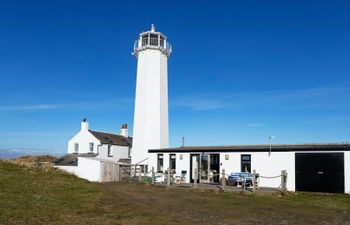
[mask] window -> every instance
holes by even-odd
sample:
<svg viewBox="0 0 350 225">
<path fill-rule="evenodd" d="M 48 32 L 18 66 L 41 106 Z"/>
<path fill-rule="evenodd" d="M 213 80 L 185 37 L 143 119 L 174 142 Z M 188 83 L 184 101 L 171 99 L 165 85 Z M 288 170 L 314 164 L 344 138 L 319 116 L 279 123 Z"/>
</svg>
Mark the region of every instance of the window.
<svg viewBox="0 0 350 225">
<path fill-rule="evenodd" d="M 241 172 L 249 172 L 250 174 L 251 170 L 251 155 L 241 155 Z"/>
<path fill-rule="evenodd" d="M 158 46 L 158 35 L 150 34 L 150 45 L 153 46 Z"/>
<path fill-rule="evenodd" d="M 163 172 L 163 154 L 158 154 L 157 159 L 157 171 L 159 172 Z"/>
<path fill-rule="evenodd" d="M 169 160 L 169 164 L 170 170 L 175 170 L 176 168 L 176 155 L 174 154 L 170 154 Z"/>
<path fill-rule="evenodd" d="M 109 157 L 112 157 L 111 145 L 108 145 L 108 152 L 107 152 Z"/>
<path fill-rule="evenodd" d="M 128 157 L 131 157 L 131 149 L 132 148 L 128 147 Z"/>
<path fill-rule="evenodd" d="M 89 143 L 89 147 L 90 153 L 92 153 L 94 149 L 94 143 Z"/>
<path fill-rule="evenodd" d="M 139 172 L 143 173 L 147 173 L 148 171 L 148 165 L 140 165 L 140 167 L 141 171 Z"/>
<path fill-rule="evenodd" d="M 78 153 L 79 151 L 79 143 L 75 143 L 74 146 L 74 153 Z"/>
<path fill-rule="evenodd" d="M 142 38 L 142 46 L 144 46 L 148 45 L 148 35 L 143 35 Z"/>
<path fill-rule="evenodd" d="M 160 36 L 160 46 L 164 48 L 164 37 Z"/>
</svg>

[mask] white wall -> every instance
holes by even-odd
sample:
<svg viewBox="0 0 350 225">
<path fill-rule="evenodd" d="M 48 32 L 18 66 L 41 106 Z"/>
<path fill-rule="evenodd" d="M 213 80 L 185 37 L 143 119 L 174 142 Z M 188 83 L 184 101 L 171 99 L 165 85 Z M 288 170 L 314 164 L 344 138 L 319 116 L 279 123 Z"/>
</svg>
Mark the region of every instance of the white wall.
<svg viewBox="0 0 350 225">
<path fill-rule="evenodd" d="M 350 152 L 348 151 L 347 150 L 344 154 L 344 163 L 345 169 L 344 167 L 345 184 L 345 193 L 346 193 L 350 194 Z"/>
<path fill-rule="evenodd" d="M 94 158 L 82 157 L 78 157 L 78 165 L 77 174 L 75 174 L 81 178 L 86 179 L 90 181 L 96 182 L 100 182 L 101 180 L 101 162 L 98 160 Z"/>
<path fill-rule="evenodd" d="M 88 130 L 83 129 L 77 133 L 73 138 L 68 141 L 68 154 L 76 153 L 75 152 L 74 146 L 76 142 L 77 143 L 79 144 L 79 154 L 86 153 L 90 153 L 90 148 L 89 143 L 94 143 L 94 148 L 93 153 L 97 154 L 97 148 L 99 144 L 100 146 L 100 141 L 91 134 Z"/>
<path fill-rule="evenodd" d="M 287 175 L 287 189 L 290 191 L 295 191 L 295 152 L 272 152 L 270 156 L 268 152 L 262 152 L 260 153 L 251 153 L 251 171 L 256 170 L 257 173 L 262 176 L 271 177 L 280 175 L 282 170 L 286 170 L 288 174 Z M 260 186 L 267 187 L 279 187 L 281 183 L 281 178 L 268 179 L 264 178 L 260 178 Z"/>
<path fill-rule="evenodd" d="M 281 174 L 281 170 L 287 170 L 288 175 L 287 182 L 287 189 L 291 191 L 295 191 L 295 173 L 294 152 L 272 152 L 270 156 L 268 152 L 239 152 L 235 153 L 221 153 L 220 156 L 220 172 L 225 168 L 225 173 L 229 175 L 237 172 L 241 172 L 241 155 L 251 155 L 251 173 L 254 169 L 260 176 L 271 177 L 277 176 Z M 281 182 L 281 178 L 268 179 L 264 178 L 260 178 L 260 186 L 265 187 L 269 187 L 276 188 L 280 186 Z M 228 160 L 224 159 L 227 154 L 229 158 Z"/>
<path fill-rule="evenodd" d="M 191 174 L 190 167 L 190 154 L 188 153 L 178 153 L 180 154 L 176 154 L 176 174 L 179 176 L 181 176 L 181 172 L 182 170 L 186 170 L 187 171 L 186 178 L 186 182 L 189 183 L 190 181 L 190 172 Z M 180 159 L 180 155 L 182 154 L 183 155 L 183 159 Z"/>
<path fill-rule="evenodd" d="M 93 182 L 100 182 L 101 178 L 100 179 L 101 174 L 100 169 L 100 161 L 93 158 L 82 157 L 78 157 L 78 165 L 76 166 L 54 166 L 59 169 L 75 175 L 81 178 L 86 179 Z"/>
<path fill-rule="evenodd" d="M 99 153 L 97 157 L 95 158 L 101 159 L 117 161 L 122 158 L 129 158 L 128 154 L 129 150 L 129 147 L 127 146 L 121 146 L 111 145 L 111 156 L 108 156 L 108 145 L 102 145 L 99 149 Z"/>
<path fill-rule="evenodd" d="M 220 174 L 224 168 L 225 169 L 225 173 L 230 175 L 232 173 L 241 172 L 240 155 L 240 153 L 220 153 Z M 225 159 L 225 155 L 228 155 L 228 160 Z"/>
<path fill-rule="evenodd" d="M 149 157 L 148 150 L 151 149 L 168 148 L 168 85 L 167 62 L 167 56 L 159 50 L 155 49 L 147 49 L 141 51 L 138 53 L 137 74 L 136 94 L 135 101 L 134 121 L 133 136 L 132 163 L 135 164 Z M 147 161 L 146 161 L 141 164 L 147 164 Z"/>
<path fill-rule="evenodd" d="M 78 166 L 56 166 L 54 167 L 69 173 L 72 174 L 77 175 Z"/>
</svg>

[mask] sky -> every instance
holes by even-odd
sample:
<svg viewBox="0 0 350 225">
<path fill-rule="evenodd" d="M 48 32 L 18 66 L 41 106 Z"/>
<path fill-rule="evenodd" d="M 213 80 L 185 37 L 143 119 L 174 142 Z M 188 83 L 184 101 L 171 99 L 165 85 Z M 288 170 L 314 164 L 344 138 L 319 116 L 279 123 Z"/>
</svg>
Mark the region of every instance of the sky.
<svg viewBox="0 0 350 225">
<path fill-rule="evenodd" d="M 168 62 L 169 86 L 169 112 L 170 146 L 175 147 L 181 145 L 184 136 L 186 145 L 211 145 L 266 144 L 270 135 L 278 136 L 273 143 L 315 143 L 350 142 L 350 1 L 200 1 L 137 1 L 14 1 L 2 1 L 0 9 L 0 149 L 15 148 L 42 149 L 65 152 L 68 140 L 80 130 L 80 122 L 86 116 L 92 129 L 118 133 L 123 122 L 129 124 L 129 132 L 132 136 L 132 131 L 137 59 L 132 55 L 133 45 L 140 32 L 149 30 L 152 23 L 165 35 L 173 46 L 173 52 Z"/>
</svg>

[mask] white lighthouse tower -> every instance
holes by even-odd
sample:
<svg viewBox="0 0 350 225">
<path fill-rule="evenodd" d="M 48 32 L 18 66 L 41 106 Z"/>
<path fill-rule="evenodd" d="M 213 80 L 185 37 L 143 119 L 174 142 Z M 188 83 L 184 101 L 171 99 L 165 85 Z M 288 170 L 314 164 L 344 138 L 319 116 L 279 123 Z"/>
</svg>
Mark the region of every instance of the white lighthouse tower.
<svg viewBox="0 0 350 225">
<path fill-rule="evenodd" d="M 135 104 L 134 119 L 132 157 L 132 164 L 147 165 L 149 161 L 148 149 L 167 148 L 169 144 L 168 123 L 168 75 L 167 62 L 172 50 L 171 45 L 167 43 L 166 36 L 159 32 L 156 32 L 153 24 L 151 30 L 140 34 L 138 40 L 136 40 L 133 52 L 137 59 L 137 78 Z"/>
</svg>

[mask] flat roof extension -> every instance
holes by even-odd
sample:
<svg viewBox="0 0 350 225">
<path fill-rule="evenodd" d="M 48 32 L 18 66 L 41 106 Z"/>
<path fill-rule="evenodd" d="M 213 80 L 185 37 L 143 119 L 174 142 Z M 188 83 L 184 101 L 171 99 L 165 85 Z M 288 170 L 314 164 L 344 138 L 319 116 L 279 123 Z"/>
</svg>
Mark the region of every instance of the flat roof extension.
<svg viewBox="0 0 350 225">
<path fill-rule="evenodd" d="M 197 153 L 204 152 L 270 152 L 270 144 L 264 144 L 262 145 L 241 145 L 219 146 L 190 146 L 170 148 L 158 149 L 151 149 L 147 152 L 152 153 L 184 153 L 193 152 Z M 350 151 L 350 143 L 343 143 L 339 144 L 271 144 L 271 152 L 296 152 L 303 151 L 301 152 L 310 151 Z"/>
</svg>

